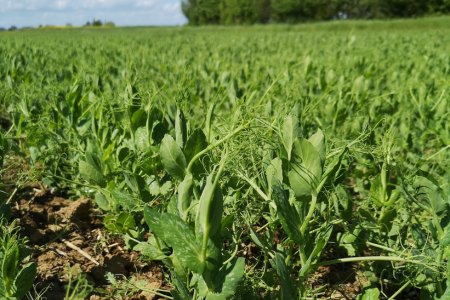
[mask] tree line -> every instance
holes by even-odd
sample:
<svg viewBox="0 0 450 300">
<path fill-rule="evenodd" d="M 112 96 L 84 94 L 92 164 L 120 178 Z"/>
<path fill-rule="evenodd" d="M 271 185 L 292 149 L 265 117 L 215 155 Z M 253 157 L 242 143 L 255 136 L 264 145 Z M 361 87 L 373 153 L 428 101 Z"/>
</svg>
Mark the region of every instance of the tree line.
<svg viewBox="0 0 450 300">
<path fill-rule="evenodd" d="M 432 14 L 445 14 L 450 12 L 450 0 L 182 0 L 181 4 L 183 13 L 187 18 L 190 25 L 215 24 L 245 24 L 278 22 L 295 23 L 317 20 L 356 19 L 372 19 L 417 17 Z"/>
</svg>

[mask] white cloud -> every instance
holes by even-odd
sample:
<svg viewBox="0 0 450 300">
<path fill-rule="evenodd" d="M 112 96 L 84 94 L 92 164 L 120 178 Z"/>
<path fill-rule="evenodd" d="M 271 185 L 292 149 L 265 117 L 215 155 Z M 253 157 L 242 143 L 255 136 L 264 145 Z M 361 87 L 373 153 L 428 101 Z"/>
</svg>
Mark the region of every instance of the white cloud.
<svg viewBox="0 0 450 300">
<path fill-rule="evenodd" d="M 153 6 L 156 2 L 155 0 L 139 0 L 141 1 L 137 1 L 135 5 L 137 7 L 149 7 Z"/>
<path fill-rule="evenodd" d="M 12 25 L 20 27 L 29 26 L 48 25 L 63 25 L 70 23 L 76 26 L 85 24 L 93 19 L 100 19 L 104 21 L 111 21 L 120 26 L 155 25 L 181 25 L 186 23 L 187 21 L 181 11 L 180 4 L 180 0 L 0 0 L 0 27 L 8 28 Z"/>
</svg>

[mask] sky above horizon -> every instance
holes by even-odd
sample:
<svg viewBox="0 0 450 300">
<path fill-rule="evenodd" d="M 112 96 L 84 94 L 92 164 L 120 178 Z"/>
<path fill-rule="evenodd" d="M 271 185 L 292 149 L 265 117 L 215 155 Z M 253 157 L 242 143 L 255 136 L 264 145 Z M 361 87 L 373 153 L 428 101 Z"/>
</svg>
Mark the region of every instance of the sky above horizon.
<svg viewBox="0 0 450 300">
<path fill-rule="evenodd" d="M 182 13 L 180 5 L 180 0 L 0 0 L 0 27 L 8 28 L 13 25 L 19 28 L 24 27 L 36 27 L 40 25 L 49 25 L 62 26 L 69 24 L 76 26 L 84 25 L 87 21 L 91 22 L 95 18 L 106 22 L 110 21 L 115 23 L 118 26 L 128 26 L 151 25 L 159 26 L 174 25 L 183 25 L 188 21 Z"/>
</svg>

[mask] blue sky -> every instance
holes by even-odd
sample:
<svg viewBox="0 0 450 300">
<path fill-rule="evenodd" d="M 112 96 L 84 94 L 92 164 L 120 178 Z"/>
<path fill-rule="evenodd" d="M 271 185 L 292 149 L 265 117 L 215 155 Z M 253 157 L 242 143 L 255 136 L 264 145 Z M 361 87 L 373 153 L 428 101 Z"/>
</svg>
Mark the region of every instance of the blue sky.
<svg viewBox="0 0 450 300">
<path fill-rule="evenodd" d="M 187 21 L 181 11 L 180 4 L 180 0 L 0 0 L 0 27 L 7 28 L 14 25 L 20 28 L 27 26 L 36 27 L 40 25 L 65 25 L 69 23 L 75 26 L 84 25 L 87 21 L 91 21 L 95 18 L 104 21 L 111 21 L 120 26 L 151 25 L 184 25 Z"/>
</svg>

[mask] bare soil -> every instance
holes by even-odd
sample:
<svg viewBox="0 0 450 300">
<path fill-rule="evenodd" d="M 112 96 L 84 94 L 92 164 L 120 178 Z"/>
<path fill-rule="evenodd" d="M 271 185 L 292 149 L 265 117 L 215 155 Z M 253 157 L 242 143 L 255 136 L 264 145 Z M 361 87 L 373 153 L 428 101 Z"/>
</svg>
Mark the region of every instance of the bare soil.
<svg viewBox="0 0 450 300">
<path fill-rule="evenodd" d="M 97 300 L 104 299 L 111 291 L 105 278 L 106 271 L 116 275 L 116 279 L 137 277 L 148 282 L 147 286 L 151 288 L 164 288 L 162 270 L 155 264 L 138 262 L 138 252 L 126 250 L 123 241 L 117 237 L 111 237 L 104 233 L 101 211 L 94 209 L 90 198 L 71 201 L 51 194 L 49 189 L 43 188 L 43 184 L 33 184 L 29 189 L 29 197 L 22 197 L 12 204 L 13 212 L 12 218 L 19 219 L 22 229 L 21 234 L 29 239 L 29 244 L 33 250 L 31 261 L 38 263 L 38 271 L 35 283 L 37 292 L 41 293 L 48 288 L 43 296 L 47 299 L 58 300 L 66 298 L 66 287 L 69 279 L 67 270 L 69 265 L 75 276 L 79 273 L 85 274 L 87 280 L 93 284 L 96 289 L 104 290 L 106 293 L 93 293 L 88 299 Z M 147 300 L 154 299 L 154 295 L 143 291 L 121 298 L 129 300 Z M 72 248 L 77 248 L 92 258 L 98 265 L 84 256 L 78 251 Z"/>
</svg>

